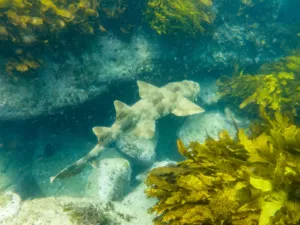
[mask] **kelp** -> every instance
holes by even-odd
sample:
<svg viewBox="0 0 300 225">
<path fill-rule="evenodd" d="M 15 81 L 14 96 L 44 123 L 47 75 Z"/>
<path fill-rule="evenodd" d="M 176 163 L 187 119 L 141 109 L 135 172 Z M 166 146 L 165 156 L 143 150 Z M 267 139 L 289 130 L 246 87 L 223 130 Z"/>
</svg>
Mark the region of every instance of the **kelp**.
<svg viewBox="0 0 300 225">
<path fill-rule="evenodd" d="M 93 34 L 97 27 L 98 9 L 97 11 L 98 3 L 94 0 L 76 0 L 72 1 L 58 0 L 38 0 L 34 1 L 16 0 L 6 1 L 8 0 L 0 0 L 0 47 L 5 55 L 9 54 L 10 59 L 6 67 L 8 73 L 12 74 L 15 72 L 22 74 L 36 69 L 41 65 L 41 61 L 37 55 L 42 55 L 46 48 L 59 42 L 62 34 L 69 32 L 84 34 Z"/>
<path fill-rule="evenodd" d="M 212 10 L 212 0 L 189 0 L 185 1 L 179 0 L 149 0 L 147 4 L 147 8 L 145 12 L 146 18 L 149 22 L 151 28 L 155 30 L 159 34 L 173 34 L 176 32 L 186 33 L 191 35 L 195 35 L 197 33 L 202 33 L 205 31 L 204 24 L 210 24 L 214 21 L 215 16 Z"/>
<path fill-rule="evenodd" d="M 266 126 L 263 132 L 250 138 L 243 129 L 238 131 L 238 139 L 231 138 L 226 130 L 219 133 L 219 140 L 215 140 L 209 137 L 203 144 L 192 142 L 186 148 L 181 141 L 177 141 L 178 150 L 186 159 L 175 166 L 157 168 L 149 172 L 146 182 L 148 186 L 146 192 L 148 196 L 159 198 L 157 203 L 148 212 L 156 213 L 155 224 L 226 224 L 230 225 L 253 224 L 265 225 L 298 224 L 300 220 L 300 171 L 300 128 L 290 122 L 288 118 L 283 116 L 280 112 L 276 112 L 274 117 L 266 116 L 265 120 Z"/>
<path fill-rule="evenodd" d="M 296 55 L 292 55 L 281 59 L 280 61 L 263 65 L 258 72 L 259 73 L 254 75 L 246 74 L 241 74 L 237 76 L 229 77 L 224 77 L 218 80 L 217 84 L 219 89 L 220 98 L 237 105 L 241 108 L 248 109 L 248 112 L 258 113 L 259 110 L 266 109 L 267 112 L 272 113 L 276 111 L 282 111 L 280 112 L 291 111 L 296 116 L 300 102 L 300 54 Z"/>
</svg>

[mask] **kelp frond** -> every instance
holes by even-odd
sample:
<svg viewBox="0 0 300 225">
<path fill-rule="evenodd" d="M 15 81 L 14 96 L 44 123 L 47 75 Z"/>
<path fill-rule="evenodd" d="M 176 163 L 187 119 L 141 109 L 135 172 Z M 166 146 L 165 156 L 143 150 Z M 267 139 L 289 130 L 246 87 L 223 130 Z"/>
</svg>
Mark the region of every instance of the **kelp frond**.
<svg viewBox="0 0 300 225">
<path fill-rule="evenodd" d="M 180 32 L 187 33 L 194 36 L 197 33 L 203 33 L 205 30 L 203 26 L 205 24 L 211 24 L 213 21 L 215 16 L 212 10 L 212 0 L 189 0 L 185 1 L 179 0 L 149 0 L 147 4 L 147 8 L 145 13 L 151 27 L 159 34 L 172 34 L 176 32 Z"/>
<path fill-rule="evenodd" d="M 289 111 L 296 115 L 300 105 L 300 54 L 285 57 L 278 62 L 263 65 L 257 75 L 243 74 L 228 78 L 229 77 L 224 77 L 217 82 L 219 89 L 220 97 L 224 99 L 239 105 L 240 108 L 256 113 L 265 108 L 268 113 L 272 113 L 276 111 L 280 111 L 282 112 Z"/>
<path fill-rule="evenodd" d="M 300 220 L 300 171 L 300 128 L 290 123 L 289 119 L 277 112 L 274 118 L 269 118 L 265 131 L 251 139 L 243 130 L 239 130 L 239 140 L 235 140 L 229 136 L 228 132 L 224 131 L 219 134 L 219 141 L 209 138 L 202 144 L 193 141 L 188 147 L 184 147 L 181 141 L 178 141 L 178 151 L 187 158 L 173 167 L 156 168 L 153 172 L 150 172 L 146 181 L 148 188 L 146 192 L 148 196 L 158 198 L 158 203 L 150 209 L 151 213 L 156 213 L 155 224 L 229 224 L 233 225 L 248 224 L 270 225 L 289 224 L 297 224 Z"/>
</svg>

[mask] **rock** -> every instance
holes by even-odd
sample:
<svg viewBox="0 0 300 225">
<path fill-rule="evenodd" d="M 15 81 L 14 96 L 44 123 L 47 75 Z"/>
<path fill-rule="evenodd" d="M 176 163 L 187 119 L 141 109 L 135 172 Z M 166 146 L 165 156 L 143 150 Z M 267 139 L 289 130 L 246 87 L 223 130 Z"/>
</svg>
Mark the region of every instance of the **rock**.
<svg viewBox="0 0 300 225">
<path fill-rule="evenodd" d="M 111 225 L 128 224 L 128 216 L 120 212 L 116 212 L 113 207 L 113 205 L 105 205 L 98 201 L 94 199 L 78 198 L 62 197 L 56 198 L 50 197 L 52 198 L 43 198 L 31 200 L 26 201 L 22 203 L 20 211 L 18 215 L 12 220 L 7 222 L 5 225 L 33 225 L 31 224 L 39 225 L 43 224 L 48 225 L 55 225 L 62 224 L 60 225 L 97 224 L 107 224 Z"/>
<path fill-rule="evenodd" d="M 86 190 L 87 196 L 99 199 L 102 202 L 106 202 L 118 200 L 122 199 L 127 191 L 128 191 L 130 182 L 131 170 L 129 162 L 125 159 L 119 158 L 112 158 L 110 159 L 104 159 L 99 162 L 99 167 L 94 169 L 91 175 L 90 174 L 88 185 L 86 186 Z"/>
<path fill-rule="evenodd" d="M 0 97 L 0 120 L 11 120 L 18 119 L 22 120 L 39 116 L 53 114 L 60 112 L 67 107 L 74 107 L 102 95 L 107 89 L 109 83 L 118 80 L 118 81 L 131 80 L 144 73 L 152 71 L 152 58 L 156 51 L 154 45 L 150 43 L 150 39 L 143 34 L 134 34 L 130 40 L 125 41 L 111 35 L 103 36 L 94 39 L 93 45 L 89 48 L 83 50 L 80 56 L 76 56 L 71 53 L 66 53 L 65 56 L 55 56 L 61 60 L 45 59 L 45 66 L 40 69 L 37 79 L 25 79 L 21 78 L 17 81 L 13 82 L 4 75 L 0 77 Z M 5 64 L 0 58 L 0 74 L 5 74 Z"/>
<path fill-rule="evenodd" d="M 188 145 L 190 142 L 195 141 L 202 143 L 204 142 L 208 135 L 213 138 L 218 139 L 218 133 L 223 130 L 227 130 L 232 137 L 235 137 L 236 133 L 236 129 L 235 128 L 232 120 L 227 116 L 223 113 L 219 111 L 209 111 L 198 115 L 190 116 L 183 125 L 180 129 L 178 133 L 178 138 L 182 140 L 185 145 Z M 234 117 L 239 127 L 240 128 L 247 127 L 249 123 L 249 120 L 242 118 L 238 118 Z"/>
<path fill-rule="evenodd" d="M 157 200 L 154 198 L 148 198 L 145 193 L 146 185 L 143 183 L 141 183 L 120 202 L 115 203 L 115 207 L 116 211 L 122 212 L 127 215 L 130 215 L 131 223 L 132 224 L 152 225 L 153 224 L 152 220 L 154 219 L 154 215 L 148 213 L 148 209 L 153 206 L 156 202 Z"/>
<path fill-rule="evenodd" d="M 116 141 L 116 147 L 123 153 L 131 158 L 135 162 L 138 164 L 145 165 L 145 166 L 150 165 L 153 163 L 156 155 L 155 150 L 156 150 L 157 138 L 157 131 L 156 134 L 152 139 L 149 139 L 128 134 L 129 135 L 124 135 Z"/>
<path fill-rule="evenodd" d="M 200 84 L 201 86 L 200 93 L 200 97 L 203 103 L 207 105 L 211 105 L 216 103 L 217 102 L 219 97 L 218 96 L 218 88 L 216 84 L 216 79 L 210 78 L 208 78 L 204 80 L 201 80 Z"/>
<path fill-rule="evenodd" d="M 19 211 L 21 204 L 21 198 L 16 194 L 12 192 L 7 192 L 1 195 L 0 196 L 0 225 L 4 224 L 2 225 L 8 224 L 9 221 L 13 219 L 12 218 L 16 216 L 16 215 Z"/>
</svg>

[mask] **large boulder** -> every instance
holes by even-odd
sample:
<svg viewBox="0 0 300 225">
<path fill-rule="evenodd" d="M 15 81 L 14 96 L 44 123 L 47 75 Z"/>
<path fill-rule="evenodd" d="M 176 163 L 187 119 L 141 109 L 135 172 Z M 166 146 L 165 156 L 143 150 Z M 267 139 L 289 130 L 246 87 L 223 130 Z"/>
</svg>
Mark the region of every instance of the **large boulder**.
<svg viewBox="0 0 300 225">
<path fill-rule="evenodd" d="M 9 223 L 8 222 L 12 220 L 18 213 L 21 205 L 21 198 L 16 194 L 12 192 L 6 192 L 2 194 L 0 194 L 0 225 L 4 225 Z"/>
<path fill-rule="evenodd" d="M 150 214 L 148 213 L 148 209 L 154 205 L 157 201 L 157 199 L 153 198 L 148 198 L 145 193 L 145 189 L 148 187 L 143 183 L 141 183 L 120 202 L 115 202 L 114 206 L 116 210 L 117 211 L 122 212 L 126 215 L 130 215 L 131 223 L 132 224 L 152 225 L 153 224 L 152 220 L 153 220 L 155 216 L 154 214 Z"/>
<path fill-rule="evenodd" d="M 21 78 L 17 82 L 13 82 L 4 75 L 6 71 L 0 71 L 0 97 L 0 120 L 26 119 L 43 115 L 53 114 L 59 112 L 67 107 L 74 107 L 99 96 L 107 90 L 109 83 L 116 80 L 121 81 L 133 79 L 143 73 L 152 71 L 151 62 L 154 52 L 155 45 L 151 44 L 148 38 L 143 34 L 137 34 L 132 36 L 131 40 L 125 41 L 113 36 L 104 36 L 95 38 L 91 47 L 84 50 L 80 56 L 70 53 L 66 55 L 64 61 L 48 59 L 45 63 L 45 67 L 40 69 L 38 77 L 30 80 Z M 0 61 L 0 68 L 5 68 L 5 65 Z M 61 58 L 58 54 L 56 58 Z"/>
<path fill-rule="evenodd" d="M 30 225 L 34 224 L 39 225 L 39 224 L 54 225 L 63 224 L 61 225 L 106 224 L 114 225 L 125 224 L 130 224 L 129 217 L 121 212 L 114 211 L 113 205 L 106 205 L 94 199 L 78 198 L 62 197 L 56 198 L 50 197 L 52 198 L 43 198 L 25 201 L 21 205 L 20 211 L 16 217 L 12 220 L 7 221 L 4 225 Z"/>
<path fill-rule="evenodd" d="M 141 137 L 137 137 L 136 135 L 126 134 L 119 138 L 116 142 L 116 147 L 123 153 L 131 159 L 136 163 L 144 166 L 151 165 L 154 161 L 156 155 L 155 150 L 156 150 L 157 138 L 157 131 L 156 134 L 153 138 L 149 139 Z"/>
<path fill-rule="evenodd" d="M 89 178 L 89 181 L 86 187 L 86 192 L 87 196 L 92 197 L 98 199 L 102 202 L 107 202 L 111 201 L 120 200 L 124 197 L 129 188 L 131 174 L 131 170 L 129 162 L 125 159 L 121 158 L 108 158 L 106 159 L 102 159 L 99 164 L 99 167 L 94 169 L 92 173 Z"/>
<path fill-rule="evenodd" d="M 232 118 L 227 109 L 224 111 L 228 113 L 220 111 L 208 111 L 204 113 L 192 116 L 189 117 L 178 131 L 178 138 L 182 140 L 185 145 L 187 145 L 193 141 L 197 141 L 203 143 L 208 136 L 218 140 L 218 133 L 223 130 L 227 130 L 232 137 L 235 137 L 237 132 Z M 247 127 L 250 121 L 246 118 L 240 118 L 233 116 L 239 127 L 240 128 Z"/>
</svg>

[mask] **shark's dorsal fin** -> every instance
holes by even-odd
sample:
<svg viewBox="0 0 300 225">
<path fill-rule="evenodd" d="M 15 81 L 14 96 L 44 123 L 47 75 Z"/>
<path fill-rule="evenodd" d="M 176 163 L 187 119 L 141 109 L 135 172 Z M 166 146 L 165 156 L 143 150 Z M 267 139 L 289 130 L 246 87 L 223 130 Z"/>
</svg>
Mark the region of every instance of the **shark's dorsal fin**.
<svg viewBox="0 0 300 225">
<path fill-rule="evenodd" d="M 181 98 L 177 104 L 176 108 L 172 111 L 173 114 L 177 116 L 185 116 L 192 115 L 204 112 L 205 110 L 199 106 L 187 99 L 183 97 L 184 98 Z"/>
<path fill-rule="evenodd" d="M 159 89 L 159 88 L 155 86 L 145 82 L 141 81 L 137 81 L 137 83 L 139 90 L 139 94 L 141 98 L 145 98 L 153 93 L 158 91 Z"/>
<path fill-rule="evenodd" d="M 111 128 L 109 127 L 93 127 L 92 129 L 94 134 L 97 136 L 98 140 L 102 139 L 110 134 L 111 130 Z"/>
<path fill-rule="evenodd" d="M 124 103 L 118 100 L 115 100 L 114 103 L 116 114 L 116 120 L 119 120 L 130 113 L 131 111 L 131 107 Z"/>
<path fill-rule="evenodd" d="M 136 124 L 136 126 L 132 132 L 135 135 L 139 137 L 142 137 L 150 139 L 154 136 L 155 132 L 155 121 L 153 120 L 142 120 Z"/>
</svg>

